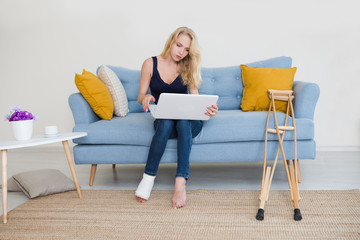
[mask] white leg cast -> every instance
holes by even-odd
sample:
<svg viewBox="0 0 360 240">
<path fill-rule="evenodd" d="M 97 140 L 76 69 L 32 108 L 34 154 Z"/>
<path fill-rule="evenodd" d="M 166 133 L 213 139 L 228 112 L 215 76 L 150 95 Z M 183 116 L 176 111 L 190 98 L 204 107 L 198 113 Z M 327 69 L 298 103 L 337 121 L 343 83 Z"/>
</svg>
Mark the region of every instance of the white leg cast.
<svg viewBox="0 0 360 240">
<path fill-rule="evenodd" d="M 155 176 L 152 176 L 144 173 L 141 181 L 139 184 L 137 189 L 134 195 L 143 199 L 148 200 L 149 198 L 154 184 Z"/>
</svg>

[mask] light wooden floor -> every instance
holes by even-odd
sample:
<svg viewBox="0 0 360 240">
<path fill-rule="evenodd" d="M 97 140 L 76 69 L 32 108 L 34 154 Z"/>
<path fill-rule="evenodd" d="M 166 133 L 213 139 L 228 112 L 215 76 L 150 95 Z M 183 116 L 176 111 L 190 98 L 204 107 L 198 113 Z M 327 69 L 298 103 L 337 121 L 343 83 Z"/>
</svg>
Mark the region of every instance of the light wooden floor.
<svg viewBox="0 0 360 240">
<path fill-rule="evenodd" d="M 300 190 L 330 190 L 353 189 L 360 189 L 360 151 L 321 151 L 317 153 L 316 160 L 300 160 L 302 183 L 298 185 Z M 187 190 L 200 189 L 246 190 L 259 190 L 260 188 L 262 169 L 262 162 L 239 162 L 235 163 L 192 163 L 190 169 L 190 178 L 187 184 Z M 79 183 L 82 189 L 135 190 L 142 176 L 144 165 L 117 165 L 115 170 L 111 165 L 98 165 L 93 187 L 89 187 L 90 165 L 75 165 Z M 34 148 L 9 150 L 8 157 L 8 177 L 21 172 L 39 169 L 58 169 L 71 179 L 71 174 L 67 162 L 65 154 L 62 149 L 46 148 L 38 149 Z M 159 170 L 158 175 L 155 181 L 154 189 L 163 190 L 173 190 L 174 178 L 176 168 L 176 164 L 161 164 Z M 287 190 L 288 186 L 285 172 L 281 161 L 277 167 L 271 187 L 272 190 Z M 8 192 L 8 211 L 18 206 L 28 200 L 23 193 L 16 193 Z M 2 215 L 2 208 L 0 212 Z"/>
</svg>

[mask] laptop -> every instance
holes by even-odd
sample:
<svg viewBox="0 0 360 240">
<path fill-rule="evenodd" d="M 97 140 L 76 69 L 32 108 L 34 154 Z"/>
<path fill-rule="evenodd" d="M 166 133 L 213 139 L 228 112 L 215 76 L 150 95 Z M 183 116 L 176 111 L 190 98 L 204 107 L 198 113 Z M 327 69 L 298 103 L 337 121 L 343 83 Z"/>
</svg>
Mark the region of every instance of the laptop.
<svg viewBox="0 0 360 240">
<path fill-rule="evenodd" d="M 156 104 L 150 104 L 149 107 L 150 112 L 154 118 L 159 119 L 173 119 L 196 120 L 207 120 L 211 117 L 205 114 L 207 106 L 208 107 L 216 104 L 218 99 L 218 95 L 208 95 L 186 94 L 162 93 L 159 98 L 157 106 Z"/>
</svg>

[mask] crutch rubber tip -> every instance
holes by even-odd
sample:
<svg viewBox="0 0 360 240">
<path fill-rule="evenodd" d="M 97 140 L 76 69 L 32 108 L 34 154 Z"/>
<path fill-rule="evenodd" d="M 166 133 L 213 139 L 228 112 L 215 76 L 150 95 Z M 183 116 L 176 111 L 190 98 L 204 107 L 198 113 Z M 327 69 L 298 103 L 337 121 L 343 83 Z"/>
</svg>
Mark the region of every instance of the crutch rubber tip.
<svg viewBox="0 0 360 240">
<path fill-rule="evenodd" d="M 264 209 L 259 208 L 257 213 L 256 218 L 257 220 L 262 221 L 264 218 Z"/>
<path fill-rule="evenodd" d="M 297 208 L 295 209 L 294 210 L 294 220 L 298 221 L 302 220 L 302 216 L 300 211 L 301 210 Z"/>
</svg>

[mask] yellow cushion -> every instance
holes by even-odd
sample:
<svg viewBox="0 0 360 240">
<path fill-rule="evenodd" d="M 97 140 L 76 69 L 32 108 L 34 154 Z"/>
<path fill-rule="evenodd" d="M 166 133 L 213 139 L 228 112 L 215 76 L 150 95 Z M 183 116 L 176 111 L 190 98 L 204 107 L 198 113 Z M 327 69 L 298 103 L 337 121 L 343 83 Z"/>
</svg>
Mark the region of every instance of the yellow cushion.
<svg viewBox="0 0 360 240">
<path fill-rule="evenodd" d="M 294 80 L 294 76 L 297 69 L 296 67 L 290 68 L 271 68 L 249 67 L 245 65 L 240 65 L 242 72 L 242 79 L 244 87 L 242 100 L 241 105 L 241 109 L 244 111 L 267 111 L 269 107 L 270 101 L 267 94 L 267 89 L 282 90 L 292 90 Z M 275 101 L 277 111 L 286 112 L 287 103 L 280 101 Z"/>
<path fill-rule="evenodd" d="M 75 83 L 79 91 L 89 104 L 95 113 L 101 118 L 106 120 L 110 120 L 112 118 L 114 110 L 114 106 L 112 98 L 109 91 L 104 83 L 93 74 L 89 72 L 84 69 L 81 75 L 79 74 L 75 74 Z"/>
</svg>

